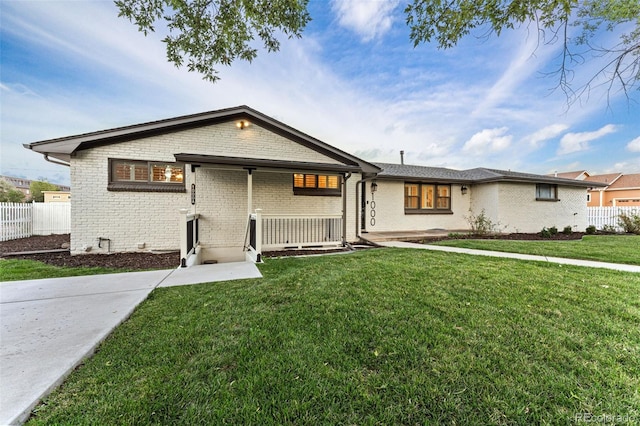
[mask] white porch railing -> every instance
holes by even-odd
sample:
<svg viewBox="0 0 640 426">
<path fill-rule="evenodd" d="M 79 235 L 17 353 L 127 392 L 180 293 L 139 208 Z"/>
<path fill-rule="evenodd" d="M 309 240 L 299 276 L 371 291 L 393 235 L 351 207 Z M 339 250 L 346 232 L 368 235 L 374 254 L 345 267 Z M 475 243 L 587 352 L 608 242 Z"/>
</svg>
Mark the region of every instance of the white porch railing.
<svg viewBox="0 0 640 426">
<path fill-rule="evenodd" d="M 194 214 L 188 213 L 188 209 L 180 209 L 180 221 L 179 225 L 180 233 L 180 250 L 181 266 L 184 267 L 195 265 L 200 263 L 199 230 L 199 214 Z"/>
<path fill-rule="evenodd" d="M 612 227 L 621 232 L 622 230 L 618 223 L 620 214 L 635 215 L 633 214 L 640 215 L 640 207 L 635 207 L 631 206 L 627 207 L 587 207 L 587 221 L 588 225 L 594 225 L 596 229 L 601 230 L 606 226 Z"/>
<path fill-rule="evenodd" d="M 249 220 L 247 252 L 251 260 L 259 262 L 263 251 L 272 250 L 330 246 L 342 244 L 342 215 L 284 215 L 262 214 L 259 208 L 255 213 L 250 215 Z"/>
</svg>

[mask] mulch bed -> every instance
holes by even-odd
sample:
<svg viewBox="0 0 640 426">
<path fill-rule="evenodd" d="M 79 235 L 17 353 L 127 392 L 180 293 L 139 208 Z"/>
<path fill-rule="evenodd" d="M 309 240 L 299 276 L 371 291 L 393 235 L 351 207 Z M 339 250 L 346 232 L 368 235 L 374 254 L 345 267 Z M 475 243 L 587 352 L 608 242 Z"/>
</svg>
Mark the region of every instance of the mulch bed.
<svg viewBox="0 0 640 426">
<path fill-rule="evenodd" d="M 421 243 L 457 239 L 482 239 L 505 240 L 517 240 L 528 241 L 532 240 L 549 241 L 560 240 L 558 241 L 575 240 L 580 240 L 586 234 L 581 232 L 574 232 L 570 234 L 558 233 L 550 237 L 544 237 L 539 233 L 515 233 L 507 234 L 487 235 L 481 236 L 465 234 L 458 234 L 454 237 L 447 236 L 443 237 L 424 238 L 414 241 Z"/>
<path fill-rule="evenodd" d="M 69 234 L 62 235 L 34 236 L 27 238 L 0 242 L 0 257 L 10 257 L 14 259 L 28 259 L 42 262 L 51 265 L 67 267 L 99 267 L 138 270 L 159 269 L 169 269 L 178 267 L 180 263 L 180 257 L 178 252 L 157 254 L 151 253 L 123 253 L 101 254 L 87 254 L 72 256 L 67 252 L 30 254 L 7 256 L 8 253 L 59 249 L 68 247 L 70 240 Z M 494 235 L 478 237 L 462 234 L 456 235 L 455 239 L 473 239 L 540 240 L 548 241 L 559 240 L 572 240 L 581 239 L 584 233 L 575 232 L 571 234 L 558 233 L 550 238 L 544 238 L 537 233 L 523 233 Z M 350 250 L 341 248 L 330 250 L 289 250 L 263 253 L 263 258 L 320 254 L 341 252 Z M 421 239 L 414 242 L 422 243 L 453 239 L 447 236 Z M 359 250 L 367 246 L 358 246 Z"/>
<path fill-rule="evenodd" d="M 0 257 L 15 259 L 25 259 L 43 262 L 50 265 L 66 267 L 98 267 L 137 270 L 160 269 L 172 269 L 180 266 L 180 256 L 178 252 L 156 254 L 152 253 L 123 253 L 101 254 L 88 254 L 73 256 L 68 252 L 44 253 L 6 256 L 11 253 L 31 251 L 52 250 L 68 247 L 70 240 L 69 234 L 62 235 L 34 236 L 27 238 L 0 242 Z"/>
</svg>

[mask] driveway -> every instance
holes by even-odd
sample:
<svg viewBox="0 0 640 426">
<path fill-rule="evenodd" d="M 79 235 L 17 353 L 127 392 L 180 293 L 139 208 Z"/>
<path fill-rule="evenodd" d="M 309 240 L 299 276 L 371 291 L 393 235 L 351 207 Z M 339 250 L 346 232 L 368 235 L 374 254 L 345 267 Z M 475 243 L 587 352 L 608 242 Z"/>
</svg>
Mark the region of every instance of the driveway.
<svg viewBox="0 0 640 426">
<path fill-rule="evenodd" d="M 117 326 L 128 318 L 136 307 L 158 286 L 171 286 L 262 277 L 254 264 L 243 262 L 225 264 L 195 266 L 182 269 L 9 282 L 0 282 L 0 424 L 21 424 L 27 419 L 32 408 L 46 395 L 58 386 L 73 369 L 94 352 L 96 348 Z"/>
</svg>

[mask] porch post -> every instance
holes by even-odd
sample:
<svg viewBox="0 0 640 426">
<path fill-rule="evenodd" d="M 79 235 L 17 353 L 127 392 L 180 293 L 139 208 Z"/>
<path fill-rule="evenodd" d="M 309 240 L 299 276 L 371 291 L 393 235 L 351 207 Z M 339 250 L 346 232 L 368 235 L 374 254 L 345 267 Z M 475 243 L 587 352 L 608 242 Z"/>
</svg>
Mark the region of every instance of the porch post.
<svg viewBox="0 0 640 426">
<path fill-rule="evenodd" d="M 252 173 L 253 169 L 249 168 L 247 170 L 248 174 L 247 175 L 247 218 L 248 216 L 249 218 L 252 213 Z"/>
<path fill-rule="evenodd" d="M 343 176 L 342 200 L 343 201 L 342 212 L 342 245 L 344 248 L 347 244 L 346 234 L 347 230 L 347 180 L 351 177 L 351 173 L 344 173 Z"/>
<path fill-rule="evenodd" d="M 187 246 L 187 234 L 186 217 L 190 209 L 182 208 L 178 210 L 180 214 L 179 217 L 179 226 L 180 250 L 181 266 L 186 268 Z"/>
</svg>

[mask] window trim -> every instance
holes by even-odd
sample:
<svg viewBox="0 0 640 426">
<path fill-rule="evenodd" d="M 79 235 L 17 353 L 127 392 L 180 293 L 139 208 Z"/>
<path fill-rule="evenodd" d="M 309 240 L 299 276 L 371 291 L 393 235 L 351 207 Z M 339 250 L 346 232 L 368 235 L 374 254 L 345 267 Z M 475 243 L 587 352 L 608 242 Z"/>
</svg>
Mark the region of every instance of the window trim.
<svg viewBox="0 0 640 426">
<path fill-rule="evenodd" d="M 185 163 L 148 160 L 138 160 L 119 158 L 108 158 L 108 180 L 107 191 L 114 191 L 141 192 L 158 192 L 181 193 L 186 192 L 185 179 Z M 114 180 L 115 173 L 114 169 L 116 164 L 120 162 L 135 163 L 147 165 L 147 181 L 118 181 Z M 171 165 L 173 167 L 182 169 L 183 178 L 183 182 L 155 182 L 150 180 L 149 173 L 153 164 Z"/>
<path fill-rule="evenodd" d="M 304 196 L 335 196 L 337 197 L 342 196 L 342 181 L 343 177 L 341 175 L 329 174 L 300 173 L 299 173 L 294 173 L 291 175 L 292 181 L 293 194 L 297 196 L 299 195 Z M 338 183 L 337 188 L 318 188 L 319 176 L 336 176 L 338 179 Z M 315 187 L 298 187 L 295 183 L 295 175 L 303 175 L 303 182 L 306 176 L 315 176 Z"/>
<path fill-rule="evenodd" d="M 448 183 L 432 182 L 427 182 L 405 181 L 403 185 L 403 203 L 405 215 L 418 214 L 453 214 L 452 205 L 452 184 Z M 418 208 L 408 208 L 407 206 L 406 185 L 418 185 L 418 196 L 417 194 L 418 202 Z M 433 186 L 434 191 L 433 208 L 424 208 L 420 207 L 422 204 L 423 185 L 428 186 Z M 438 198 L 444 198 L 449 200 L 449 208 L 438 208 Z M 438 190 L 442 185 L 448 187 L 448 197 L 439 197 Z"/>
<path fill-rule="evenodd" d="M 556 184 L 540 183 L 536 183 L 535 192 L 535 197 L 536 201 L 554 202 L 561 201 L 558 197 L 558 185 Z M 542 186 L 550 187 L 552 191 L 552 197 L 540 197 L 540 187 Z"/>
</svg>

